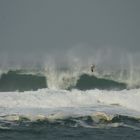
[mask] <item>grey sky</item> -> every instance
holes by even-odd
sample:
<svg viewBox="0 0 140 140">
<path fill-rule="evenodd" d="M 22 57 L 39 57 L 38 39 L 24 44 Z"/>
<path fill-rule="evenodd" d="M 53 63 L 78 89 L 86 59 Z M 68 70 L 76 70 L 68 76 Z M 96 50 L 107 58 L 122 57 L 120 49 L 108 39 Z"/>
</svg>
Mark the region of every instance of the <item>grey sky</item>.
<svg viewBox="0 0 140 140">
<path fill-rule="evenodd" d="M 84 51 L 88 49 L 91 50 L 101 50 L 109 46 L 111 48 L 123 50 L 132 53 L 139 53 L 140 49 L 140 1 L 138 0 L 0 0 L 0 58 L 4 59 L 3 55 L 7 54 L 9 57 L 13 58 L 13 56 L 23 57 L 24 58 L 27 54 L 34 57 L 38 57 L 47 53 L 51 54 L 55 54 L 59 53 L 58 51 L 64 52 L 72 48 L 74 49 L 77 45 L 80 49 L 82 54 L 84 55 Z M 85 53 L 87 55 L 89 51 Z M 19 56 L 17 55 L 19 52 Z"/>
</svg>

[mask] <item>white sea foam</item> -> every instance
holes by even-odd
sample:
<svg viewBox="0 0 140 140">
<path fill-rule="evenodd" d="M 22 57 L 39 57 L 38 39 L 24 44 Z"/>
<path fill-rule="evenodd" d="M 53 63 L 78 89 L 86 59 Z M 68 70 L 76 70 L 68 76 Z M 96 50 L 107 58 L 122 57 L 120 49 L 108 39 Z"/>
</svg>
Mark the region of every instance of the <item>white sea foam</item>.
<svg viewBox="0 0 140 140">
<path fill-rule="evenodd" d="M 91 114 L 94 112 L 107 112 L 113 114 L 119 114 L 131 116 L 135 116 L 140 117 L 140 89 L 125 90 L 119 91 L 95 90 L 82 91 L 78 90 L 67 91 L 65 90 L 58 90 L 42 89 L 37 91 L 19 92 L 0 92 L 0 115 L 11 114 L 37 114 L 35 115 L 41 114 L 45 115 L 52 114 L 63 114 L 62 117 L 64 114 L 71 115 L 84 115 Z"/>
</svg>

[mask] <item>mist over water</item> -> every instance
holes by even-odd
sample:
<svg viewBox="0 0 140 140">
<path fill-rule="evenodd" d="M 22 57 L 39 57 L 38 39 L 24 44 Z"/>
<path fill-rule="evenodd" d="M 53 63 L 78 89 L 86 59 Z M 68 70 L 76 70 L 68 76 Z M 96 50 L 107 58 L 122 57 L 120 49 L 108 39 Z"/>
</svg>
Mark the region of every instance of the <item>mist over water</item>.
<svg viewBox="0 0 140 140">
<path fill-rule="evenodd" d="M 102 77 L 111 79 L 117 81 L 123 82 L 128 84 L 128 87 L 132 88 L 136 86 L 139 86 L 140 78 L 140 73 L 139 71 L 140 67 L 138 61 L 139 58 L 137 54 L 130 53 L 125 50 L 120 48 L 116 49 L 109 47 L 105 47 L 101 49 L 94 48 L 94 47 L 87 44 L 80 44 L 71 47 L 67 50 L 57 50 L 52 54 L 48 52 L 40 54 L 38 54 L 34 52 L 32 54 L 28 53 L 24 55 L 20 53 L 14 56 L 8 56 L 3 54 L 4 58 L 0 59 L 1 63 L 0 67 L 1 71 L 1 74 L 10 70 L 25 70 L 25 71 L 38 73 L 39 72 L 43 74 L 46 78 L 48 82 L 48 86 L 54 88 L 62 87 L 64 89 L 69 87 L 69 85 L 75 85 L 76 82 L 81 74 L 86 73 L 90 75 L 92 75 L 90 68 L 91 64 L 95 64 L 95 69 L 94 74 L 98 77 Z M 64 84 L 65 81 L 65 86 Z"/>
<path fill-rule="evenodd" d="M 140 10 L 140 0 L 87 0 L 46 0 L 27 0 L 0 0 L 0 134 L 0 139 L 6 140 L 9 139 L 51 139 L 99 139 L 133 139 L 140 140 L 140 120 L 140 111 L 139 106 L 140 94 L 140 43 L 139 39 L 140 33 L 140 20 L 139 16 Z M 91 65 L 95 64 L 95 69 L 91 73 Z"/>
</svg>

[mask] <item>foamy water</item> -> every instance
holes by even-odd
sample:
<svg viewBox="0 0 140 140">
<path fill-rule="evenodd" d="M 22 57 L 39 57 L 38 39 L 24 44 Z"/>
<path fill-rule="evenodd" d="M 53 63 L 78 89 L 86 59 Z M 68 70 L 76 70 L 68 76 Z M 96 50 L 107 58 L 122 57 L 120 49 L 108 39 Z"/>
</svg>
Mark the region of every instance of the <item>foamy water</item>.
<svg viewBox="0 0 140 140">
<path fill-rule="evenodd" d="M 103 112 L 111 114 L 117 114 L 135 117 L 140 117 L 140 107 L 139 109 L 140 104 L 139 99 L 140 101 L 140 89 L 135 89 L 118 91 L 96 90 L 98 89 L 92 90 L 83 91 L 77 90 L 68 91 L 64 90 L 58 90 L 42 89 L 37 91 L 17 92 L 0 92 L 0 115 L 8 115 L 12 114 L 27 115 L 49 115 L 53 113 L 54 114 L 60 114 L 64 116 L 67 115 L 71 116 L 76 115 L 89 115 L 93 113 L 99 112 Z"/>
</svg>

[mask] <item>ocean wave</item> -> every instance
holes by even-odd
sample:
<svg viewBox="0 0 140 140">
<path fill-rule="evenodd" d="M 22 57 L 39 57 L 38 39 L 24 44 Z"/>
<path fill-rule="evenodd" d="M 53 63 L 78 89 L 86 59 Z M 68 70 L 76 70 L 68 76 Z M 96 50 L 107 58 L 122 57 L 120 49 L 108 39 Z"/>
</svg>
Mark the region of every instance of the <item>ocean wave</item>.
<svg viewBox="0 0 140 140">
<path fill-rule="evenodd" d="M 82 111 L 85 111 L 88 107 L 87 111 L 98 111 L 98 110 L 102 111 L 106 111 L 106 110 L 120 114 L 120 113 L 124 113 L 124 110 L 127 110 L 126 113 L 134 115 L 132 111 L 136 111 L 140 112 L 140 107 L 139 109 L 140 104 L 139 99 L 140 101 L 140 89 L 135 89 L 118 91 L 98 90 L 99 89 L 83 91 L 77 90 L 73 90 L 69 91 L 65 90 L 55 90 L 45 89 L 41 89 L 36 91 L 16 92 L 0 92 L 0 113 L 4 112 L 8 112 L 12 114 L 16 112 L 14 111 L 20 112 L 24 111 L 22 112 L 36 113 L 36 111 L 43 111 L 44 114 L 46 108 L 48 113 L 50 108 L 52 111 L 58 110 L 62 110 L 66 108 L 69 111 L 79 112 L 80 111 L 75 109 L 81 109 L 81 113 L 85 113 Z M 129 108 L 130 112 L 127 112 Z"/>
<path fill-rule="evenodd" d="M 74 88 L 75 89 L 85 90 L 92 89 L 108 89 L 120 90 L 125 89 L 127 88 L 127 84 L 119 81 L 111 80 L 111 78 L 102 78 L 96 74 L 94 75 L 83 73 L 71 73 L 69 72 L 57 73 L 52 72 L 45 74 L 45 72 L 40 71 L 36 71 L 30 72 L 23 70 L 17 70 L 15 71 L 8 71 L 7 73 L 3 73 L 1 76 L 0 81 L 0 91 L 20 91 L 35 90 L 43 88 L 58 89 L 65 89 L 70 90 Z"/>
<path fill-rule="evenodd" d="M 21 91 L 32 90 L 36 90 L 40 88 L 45 88 L 47 87 L 46 78 L 40 75 L 35 74 L 37 75 L 35 75 L 30 73 L 26 73 L 21 71 L 16 70 L 18 71 L 8 71 L 7 73 L 3 73 L 0 78 L 0 91 L 14 91 L 18 90 Z"/>
<path fill-rule="evenodd" d="M 46 126 L 51 125 L 58 126 L 75 127 L 98 128 L 126 127 L 139 130 L 140 126 L 139 119 L 140 121 L 140 107 L 139 109 L 140 103 L 139 104 L 140 96 L 140 89 L 122 90 L 123 91 L 97 90 L 99 89 L 82 91 L 78 90 L 70 90 L 72 91 L 64 90 L 59 90 L 41 89 L 36 91 L 16 92 L 0 92 L 0 128 L 5 130 L 17 127 L 18 126 L 23 125 L 27 126 L 36 124 L 39 125 L 41 124 Z"/>
<path fill-rule="evenodd" d="M 127 84 L 123 83 L 108 79 L 103 78 L 99 78 L 93 75 L 84 74 L 82 75 L 81 75 L 76 84 L 74 88 L 82 90 L 95 89 L 95 88 L 100 89 L 109 89 L 107 90 L 111 89 L 110 90 L 112 89 L 116 89 L 120 90 L 125 89 L 127 88 Z"/>
<path fill-rule="evenodd" d="M 24 126 L 29 127 L 34 125 L 38 126 L 43 125 L 47 127 L 50 125 L 53 126 L 75 127 L 94 128 L 98 128 L 100 129 L 105 128 L 110 129 L 108 128 L 119 127 L 125 127 L 130 128 L 136 130 L 140 130 L 140 118 L 137 118 L 119 115 L 118 114 L 114 115 L 109 114 L 104 112 L 98 112 L 83 116 L 69 116 L 62 114 L 51 114 L 47 116 L 42 115 L 30 116 L 20 115 L 14 114 L 12 115 L 0 116 L 0 130 L 2 129 L 6 130 L 21 126 L 23 127 Z"/>
</svg>

